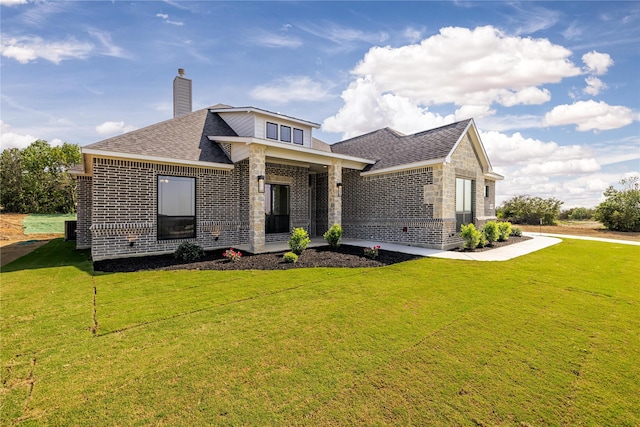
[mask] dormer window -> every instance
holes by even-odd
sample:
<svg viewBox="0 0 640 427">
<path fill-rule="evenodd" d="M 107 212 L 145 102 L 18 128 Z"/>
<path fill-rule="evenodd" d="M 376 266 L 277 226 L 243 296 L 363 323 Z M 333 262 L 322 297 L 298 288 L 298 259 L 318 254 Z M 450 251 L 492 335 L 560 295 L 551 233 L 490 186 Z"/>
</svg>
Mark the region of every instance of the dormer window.
<svg viewBox="0 0 640 427">
<path fill-rule="evenodd" d="M 274 123 L 268 122 L 266 124 L 266 136 L 269 140 L 270 139 L 278 140 L 278 125 Z"/>
<path fill-rule="evenodd" d="M 282 125 L 280 127 L 280 140 L 284 142 L 291 142 L 291 127 Z"/>
<path fill-rule="evenodd" d="M 294 143 L 299 145 L 303 145 L 303 131 L 302 129 L 294 128 L 293 133 L 293 141 Z"/>
</svg>

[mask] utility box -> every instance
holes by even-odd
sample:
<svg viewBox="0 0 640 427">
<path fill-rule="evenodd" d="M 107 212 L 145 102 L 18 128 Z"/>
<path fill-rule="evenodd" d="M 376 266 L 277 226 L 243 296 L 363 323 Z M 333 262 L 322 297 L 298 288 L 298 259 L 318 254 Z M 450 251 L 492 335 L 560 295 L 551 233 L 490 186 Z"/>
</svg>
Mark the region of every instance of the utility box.
<svg viewBox="0 0 640 427">
<path fill-rule="evenodd" d="M 68 220 L 70 221 L 65 221 L 65 241 L 76 241 L 77 220 Z"/>
</svg>

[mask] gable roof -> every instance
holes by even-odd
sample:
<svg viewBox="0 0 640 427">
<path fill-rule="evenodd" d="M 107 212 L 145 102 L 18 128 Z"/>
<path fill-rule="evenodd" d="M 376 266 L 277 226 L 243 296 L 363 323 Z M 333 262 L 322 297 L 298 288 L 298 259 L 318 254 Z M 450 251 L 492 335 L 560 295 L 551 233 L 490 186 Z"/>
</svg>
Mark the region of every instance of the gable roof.
<svg viewBox="0 0 640 427">
<path fill-rule="evenodd" d="M 283 119 L 289 121 L 296 122 L 300 124 L 314 128 L 318 128 L 321 126 L 317 123 L 287 115 L 258 108 L 249 106 L 245 107 L 233 107 L 226 105 L 222 104 L 218 104 L 209 108 L 216 113 L 231 113 L 244 112 L 260 114 L 279 119 Z"/>
<path fill-rule="evenodd" d="M 377 162 L 371 166 L 365 171 L 378 171 L 403 165 L 412 164 L 434 160 L 445 160 L 452 152 L 473 120 L 469 119 L 411 135 L 405 135 L 390 128 L 385 128 L 331 145 L 332 152 L 371 159 Z"/>
<path fill-rule="evenodd" d="M 210 112 L 210 108 L 205 108 L 185 115 L 168 120 L 95 143 L 83 147 L 83 152 L 88 153 L 96 151 L 102 151 L 136 155 L 148 157 L 172 159 L 193 162 L 208 162 L 222 164 L 233 164 L 218 144 L 212 143 L 207 137 L 211 135 L 228 136 L 237 136 L 236 132 L 217 114 Z"/>
</svg>

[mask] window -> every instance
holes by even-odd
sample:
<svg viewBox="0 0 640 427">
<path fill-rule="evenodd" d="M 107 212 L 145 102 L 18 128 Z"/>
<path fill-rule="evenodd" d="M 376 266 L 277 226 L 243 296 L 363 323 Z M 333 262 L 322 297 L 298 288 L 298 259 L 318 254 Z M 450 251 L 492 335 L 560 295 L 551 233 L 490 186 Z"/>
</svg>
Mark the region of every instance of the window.
<svg viewBox="0 0 640 427">
<path fill-rule="evenodd" d="M 158 193 L 157 236 L 158 240 L 196 238 L 195 215 L 196 208 L 195 185 L 195 178 L 191 177 L 162 176 L 158 174 Z"/>
<path fill-rule="evenodd" d="M 266 217 L 265 230 L 266 233 L 282 233 L 289 232 L 289 215 L 290 193 L 289 186 L 285 185 L 265 184 L 265 213 Z"/>
<path fill-rule="evenodd" d="M 471 180 L 460 178 L 456 178 L 456 230 L 460 232 L 461 225 L 473 222 L 473 181 Z"/>
<path fill-rule="evenodd" d="M 293 141 L 294 143 L 299 145 L 303 145 L 303 130 L 295 128 L 294 127 L 293 134 Z"/>
<path fill-rule="evenodd" d="M 485 186 L 485 195 L 483 196 L 487 197 L 490 197 L 490 186 Z"/>
<path fill-rule="evenodd" d="M 282 125 L 280 127 L 280 140 L 284 142 L 291 142 L 291 127 Z"/>
<path fill-rule="evenodd" d="M 266 137 L 269 139 L 273 139 L 277 140 L 278 138 L 278 125 L 274 123 L 268 122 L 266 124 L 266 130 L 267 132 Z"/>
</svg>

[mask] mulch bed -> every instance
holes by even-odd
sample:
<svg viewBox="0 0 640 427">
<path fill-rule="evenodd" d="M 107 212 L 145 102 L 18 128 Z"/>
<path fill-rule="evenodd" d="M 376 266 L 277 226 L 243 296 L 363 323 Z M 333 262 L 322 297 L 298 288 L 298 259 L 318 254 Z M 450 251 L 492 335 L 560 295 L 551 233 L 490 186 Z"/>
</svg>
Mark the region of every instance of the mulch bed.
<svg viewBox="0 0 640 427">
<path fill-rule="evenodd" d="M 378 267 L 411 260 L 422 258 L 418 256 L 383 250 L 379 250 L 379 256 L 374 260 L 364 257 L 362 247 L 342 245 L 336 250 L 332 250 L 327 246 L 306 249 L 295 263 L 284 263 L 283 258 L 284 252 L 261 254 L 244 253 L 240 260 L 233 262 L 223 258 L 222 254 L 225 250 L 208 251 L 203 258 L 195 262 L 184 262 L 177 260 L 171 255 L 136 257 L 121 259 L 98 261 L 94 262 L 94 270 L 105 272 L 130 272 L 146 270 L 283 270 L 295 268 L 332 267 L 356 268 L 361 267 Z"/>
<path fill-rule="evenodd" d="M 205 256 L 196 262 L 185 262 L 177 260 L 171 255 L 135 257 L 130 258 L 98 261 L 94 262 L 94 270 L 104 272 L 131 272 L 147 270 L 284 270 L 296 268 L 332 267 L 347 268 L 370 267 L 379 267 L 421 258 L 419 256 L 384 250 L 379 250 L 379 256 L 374 260 L 364 257 L 362 247 L 342 245 L 336 250 L 332 250 L 327 246 L 306 249 L 296 263 L 284 263 L 283 258 L 284 252 L 261 254 L 244 253 L 240 260 L 232 262 L 223 257 L 224 249 L 205 252 Z M 511 236 L 507 242 L 495 242 L 493 246 L 473 250 L 477 252 L 490 250 L 530 239 L 530 237 L 517 237 Z M 452 251 L 468 251 L 461 248 L 457 248 Z"/>
</svg>

